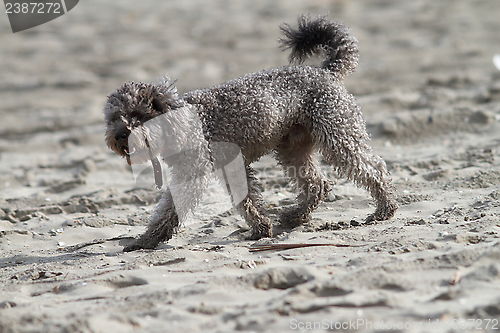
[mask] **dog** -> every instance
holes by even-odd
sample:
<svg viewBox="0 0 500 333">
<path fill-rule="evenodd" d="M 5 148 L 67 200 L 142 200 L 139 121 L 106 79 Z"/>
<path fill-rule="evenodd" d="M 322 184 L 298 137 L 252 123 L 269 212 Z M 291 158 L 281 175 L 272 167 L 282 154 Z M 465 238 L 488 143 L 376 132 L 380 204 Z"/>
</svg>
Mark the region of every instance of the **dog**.
<svg viewBox="0 0 500 333">
<path fill-rule="evenodd" d="M 109 148 L 132 164 L 138 161 L 152 160 L 154 169 L 159 154 L 172 169 L 172 178 L 147 226 L 147 231 L 123 250 L 155 249 L 160 242 L 168 241 L 179 227 L 184 213 L 196 207 L 214 172 L 214 143 L 229 143 L 237 146 L 241 153 L 246 181 L 246 194 L 239 203 L 233 201 L 238 211 L 252 229 L 250 239 L 273 237 L 271 220 L 266 215 L 259 185 L 251 164 L 271 151 L 288 176 L 295 182 L 298 193 L 294 204 L 279 213 L 279 222 L 285 226 L 296 226 L 311 219 L 311 214 L 326 197 L 333 183 L 322 175 L 313 154 L 319 152 L 327 163 L 333 167 L 339 176 L 351 180 L 358 186 L 368 190 L 376 202 L 376 211 L 366 218 L 366 222 L 387 220 L 393 217 L 398 207 L 395 190 L 385 163 L 368 145 L 369 138 L 359 105 L 343 85 L 344 78 L 355 70 L 358 63 L 357 40 L 350 35 L 347 27 L 322 16 L 313 19 L 309 16 L 300 15 L 297 30 L 287 24 L 280 26 L 283 36 L 280 40 L 282 48 L 290 51 L 288 66 L 255 72 L 219 85 L 179 95 L 174 85 L 167 80 L 154 84 L 128 82 L 109 95 L 104 110 L 106 129 L 105 139 Z M 303 61 L 314 54 L 322 55 L 324 60 L 320 66 L 306 66 Z M 154 130 L 143 125 L 163 117 Z M 189 192 L 180 200 L 175 200 L 175 192 Z M 132 150 L 129 144 L 142 138 L 142 143 Z"/>
</svg>

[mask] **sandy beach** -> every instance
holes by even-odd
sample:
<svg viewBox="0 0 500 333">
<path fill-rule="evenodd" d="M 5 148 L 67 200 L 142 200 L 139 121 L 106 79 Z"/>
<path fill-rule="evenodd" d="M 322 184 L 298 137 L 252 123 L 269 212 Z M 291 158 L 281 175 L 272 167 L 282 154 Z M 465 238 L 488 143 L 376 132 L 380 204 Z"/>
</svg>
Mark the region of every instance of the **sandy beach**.
<svg viewBox="0 0 500 333">
<path fill-rule="evenodd" d="M 195 0 L 173 1 L 109 1 L 85 0 L 63 16 L 38 27 L 13 34 L 6 13 L 0 14 L 0 281 L 0 333 L 67 332 L 325 332 L 342 331 L 379 332 L 428 332 L 499 331 L 500 321 L 500 64 L 494 65 L 495 54 L 500 58 L 500 2 L 492 0 L 409 0 L 209 1 Z M 276 238 L 246 241 L 247 224 L 233 209 L 221 186 L 214 180 L 198 208 L 172 240 L 155 249 L 123 253 L 122 248 L 143 231 L 160 195 L 149 171 L 135 180 L 129 165 L 105 146 L 102 110 L 108 94 L 127 81 L 155 82 L 168 74 L 181 92 L 214 85 L 251 72 L 286 65 L 288 53 L 279 50 L 280 23 L 294 24 L 301 13 L 324 15 L 348 25 L 359 42 L 361 64 L 344 83 L 362 107 L 375 152 L 385 159 L 397 189 L 400 208 L 392 220 L 368 224 L 363 221 L 376 208 L 368 193 L 336 175 L 328 165 L 321 164 L 322 172 L 337 183 L 329 199 L 316 210 L 311 222 L 287 231 L 275 226 Z M 265 156 L 254 165 L 262 184 L 269 216 L 276 221 L 279 210 L 292 203 L 294 194 L 272 156 Z M 308 244 L 303 247 L 283 248 L 287 244 Z"/>
</svg>

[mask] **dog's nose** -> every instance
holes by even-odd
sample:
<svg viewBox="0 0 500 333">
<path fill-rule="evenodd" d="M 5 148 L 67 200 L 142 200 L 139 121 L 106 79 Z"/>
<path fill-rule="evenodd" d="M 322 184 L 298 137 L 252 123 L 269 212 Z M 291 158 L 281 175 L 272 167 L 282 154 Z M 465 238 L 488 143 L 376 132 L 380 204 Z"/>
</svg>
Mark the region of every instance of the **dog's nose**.
<svg viewBox="0 0 500 333">
<path fill-rule="evenodd" d="M 125 131 L 121 130 L 123 131 L 117 131 L 114 136 L 116 141 L 122 141 L 127 139 L 129 133 L 127 132 L 129 131 Z"/>
</svg>

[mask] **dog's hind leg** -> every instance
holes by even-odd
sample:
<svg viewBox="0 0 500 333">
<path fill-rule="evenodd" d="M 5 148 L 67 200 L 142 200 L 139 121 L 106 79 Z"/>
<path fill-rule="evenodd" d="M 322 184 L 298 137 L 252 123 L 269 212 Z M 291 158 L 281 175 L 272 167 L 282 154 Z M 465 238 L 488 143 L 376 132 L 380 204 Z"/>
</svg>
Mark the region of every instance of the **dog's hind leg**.
<svg viewBox="0 0 500 333">
<path fill-rule="evenodd" d="M 270 219 L 264 215 L 263 201 L 260 187 L 254 174 L 254 170 L 248 165 L 246 169 L 248 193 L 246 197 L 241 202 L 236 205 L 237 210 L 246 221 L 253 231 L 249 239 L 256 240 L 265 237 L 272 237 L 272 224 Z"/>
<path fill-rule="evenodd" d="M 306 128 L 300 125 L 295 125 L 289 134 L 282 139 L 276 150 L 276 158 L 284 169 L 286 175 L 294 181 L 298 193 L 295 204 L 291 207 L 283 210 L 280 214 L 280 223 L 285 226 L 289 227 L 293 227 L 308 221 L 311 219 L 311 214 L 325 198 L 330 190 L 332 189 L 333 183 L 322 175 L 313 156 L 314 150 L 314 143 L 311 135 L 307 132 Z"/>
<path fill-rule="evenodd" d="M 394 187 L 385 163 L 378 155 L 373 154 L 371 148 L 367 144 L 368 137 L 361 116 L 355 114 L 346 119 L 324 119 L 318 124 L 313 124 L 313 137 L 316 138 L 320 151 L 323 155 L 326 161 L 334 167 L 339 176 L 347 178 L 352 181 L 357 185 L 367 189 L 375 200 L 377 206 L 376 211 L 367 218 L 366 222 L 386 220 L 393 217 L 398 206 Z"/>
</svg>

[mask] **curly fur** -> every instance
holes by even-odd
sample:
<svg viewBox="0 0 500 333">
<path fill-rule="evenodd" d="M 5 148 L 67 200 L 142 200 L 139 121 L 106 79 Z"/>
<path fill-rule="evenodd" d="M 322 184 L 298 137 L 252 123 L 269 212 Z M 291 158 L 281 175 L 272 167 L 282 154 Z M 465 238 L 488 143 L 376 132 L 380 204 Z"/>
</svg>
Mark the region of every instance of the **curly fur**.
<svg viewBox="0 0 500 333">
<path fill-rule="evenodd" d="M 332 183 L 322 175 L 312 154 L 318 150 L 339 175 L 368 190 L 376 201 L 378 207 L 366 220 L 386 220 L 393 216 L 398 207 L 390 177 L 384 161 L 372 152 L 367 143 L 369 139 L 361 111 L 354 98 L 342 84 L 343 78 L 354 70 L 358 61 L 357 42 L 343 25 L 330 21 L 325 17 L 312 18 L 300 15 L 297 30 L 287 25 L 281 27 L 284 36 L 281 40 L 283 47 L 291 49 L 290 60 L 299 64 L 252 73 L 220 85 L 205 89 L 192 91 L 180 96 L 174 87 L 166 81 L 159 84 L 127 83 L 110 95 L 104 111 L 107 128 L 106 141 L 111 149 L 131 162 L 127 138 L 135 129 L 153 118 L 179 110 L 189 110 L 201 119 L 202 127 L 196 150 L 183 162 L 166 158 L 166 162 L 173 167 L 173 178 L 148 225 L 147 231 L 124 251 L 130 251 L 145 248 L 155 248 L 160 242 L 170 239 L 180 222 L 172 196 L 174 188 L 181 185 L 193 192 L 191 200 L 181 203 L 191 209 L 195 207 L 208 182 L 213 165 L 210 148 L 211 142 L 232 142 L 240 147 L 246 168 L 248 193 L 245 199 L 236 206 L 252 229 L 252 239 L 272 236 L 272 223 L 265 213 L 257 180 L 250 165 L 266 153 L 273 152 L 279 163 L 296 183 L 299 193 L 293 206 L 280 214 L 280 223 L 292 226 L 308 221 L 313 210 L 321 203 L 332 187 Z M 320 67 L 300 65 L 306 57 L 322 51 L 326 58 Z M 185 144 L 184 139 L 197 132 L 186 122 L 178 133 L 174 133 L 179 147 Z"/>
</svg>

